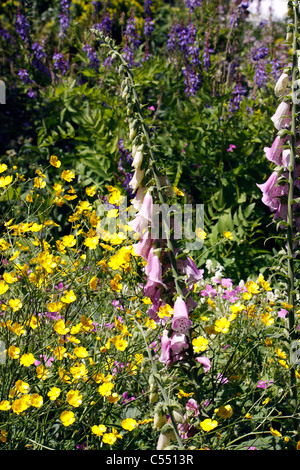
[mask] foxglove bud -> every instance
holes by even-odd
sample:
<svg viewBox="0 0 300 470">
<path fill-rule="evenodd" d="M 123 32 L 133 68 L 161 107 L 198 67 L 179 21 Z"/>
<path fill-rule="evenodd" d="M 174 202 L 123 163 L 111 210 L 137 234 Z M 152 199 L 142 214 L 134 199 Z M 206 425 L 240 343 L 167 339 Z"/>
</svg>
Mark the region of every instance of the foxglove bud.
<svg viewBox="0 0 300 470">
<path fill-rule="evenodd" d="M 161 413 L 156 412 L 154 413 L 153 428 L 156 429 L 160 430 L 162 426 L 166 423 L 166 415 Z"/>
<path fill-rule="evenodd" d="M 275 86 L 275 95 L 279 97 L 279 96 L 283 95 L 286 89 L 289 82 L 289 77 L 286 73 L 282 73 L 277 82 Z"/>
<path fill-rule="evenodd" d="M 151 404 L 153 404 L 157 402 L 159 397 L 158 393 L 156 392 L 151 392 L 149 396 L 149 400 Z"/>
</svg>

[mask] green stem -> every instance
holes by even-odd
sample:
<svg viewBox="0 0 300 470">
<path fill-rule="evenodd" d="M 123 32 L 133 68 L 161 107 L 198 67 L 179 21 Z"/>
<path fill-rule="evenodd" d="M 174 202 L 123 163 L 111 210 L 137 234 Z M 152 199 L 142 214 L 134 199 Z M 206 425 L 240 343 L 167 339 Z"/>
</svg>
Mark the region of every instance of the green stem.
<svg viewBox="0 0 300 470">
<path fill-rule="evenodd" d="M 296 340 L 295 321 L 295 309 L 294 304 L 295 300 L 294 283 L 294 278 L 295 274 L 294 269 L 294 242 L 293 237 L 294 233 L 293 228 L 293 212 L 294 182 L 295 161 L 296 149 L 297 123 L 296 119 L 297 113 L 297 104 L 293 95 L 291 114 L 291 131 L 290 154 L 290 163 L 288 169 L 288 209 L 287 220 L 288 224 L 287 231 L 287 249 L 288 259 L 287 263 L 288 273 L 288 303 L 293 306 L 289 310 L 289 337 L 290 347 L 292 347 L 292 343 Z M 297 44 L 299 21 L 299 0 L 295 0 L 294 6 L 293 45 L 292 81 L 292 88 L 297 80 L 298 67 L 297 64 Z M 290 370 L 291 401 L 295 411 L 297 408 L 297 392 L 295 372 L 295 366 L 292 362 Z M 298 427 L 298 423 L 294 423 L 294 431 L 297 432 Z"/>
</svg>

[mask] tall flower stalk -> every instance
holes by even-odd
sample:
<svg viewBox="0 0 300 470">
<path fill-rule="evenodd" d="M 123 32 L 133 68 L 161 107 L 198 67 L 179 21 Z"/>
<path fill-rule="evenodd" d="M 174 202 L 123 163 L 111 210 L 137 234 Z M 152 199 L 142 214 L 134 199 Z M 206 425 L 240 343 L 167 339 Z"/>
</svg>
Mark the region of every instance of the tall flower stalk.
<svg viewBox="0 0 300 470">
<path fill-rule="evenodd" d="M 279 222 L 279 227 L 286 230 L 287 268 L 287 299 L 289 306 L 289 338 L 291 363 L 290 370 L 291 403 L 296 414 L 297 408 L 297 392 L 295 370 L 295 362 L 293 358 L 293 348 L 297 341 L 297 333 L 295 327 L 295 259 L 297 255 L 296 249 L 299 238 L 295 234 L 300 231 L 300 218 L 297 214 L 299 210 L 299 198 L 295 197 L 300 188 L 299 179 L 300 172 L 299 155 L 297 151 L 299 144 L 299 120 L 297 115 L 299 111 L 299 93 L 298 93 L 300 69 L 298 42 L 300 14 L 300 5 L 299 0 L 289 2 L 288 15 L 290 21 L 288 25 L 286 43 L 292 46 L 292 64 L 283 71 L 275 86 L 275 95 L 279 97 L 281 101 L 272 119 L 278 134 L 271 147 L 265 149 L 267 159 L 277 165 L 266 183 L 257 186 L 263 191 L 263 202 L 275 213 L 273 218 Z M 294 431 L 298 434 L 298 426 L 297 419 L 294 419 Z"/>
<path fill-rule="evenodd" d="M 144 293 L 153 302 L 149 311 L 150 317 L 165 327 L 161 340 L 161 354 L 159 360 L 167 367 L 178 361 L 192 361 L 193 351 L 191 345 L 190 330 L 193 324 L 188 315 L 194 307 L 195 303 L 190 296 L 190 292 L 193 285 L 202 278 L 203 271 L 197 269 L 192 259 L 178 249 L 175 243 L 174 233 L 178 228 L 174 218 L 174 226 L 170 227 L 169 220 L 162 211 L 161 225 L 162 237 L 158 234 L 159 226 L 159 220 L 155 217 L 157 209 L 152 196 L 155 192 L 160 208 L 166 208 L 166 197 L 173 197 L 173 190 L 163 176 L 159 173 L 151 144 L 149 130 L 144 120 L 131 69 L 131 64 L 126 62 L 124 56 L 117 51 L 113 40 L 97 30 L 90 30 L 98 37 L 102 45 L 110 48 L 109 55 L 120 62 L 119 75 L 126 75 L 121 84 L 121 93 L 126 102 L 129 127 L 129 138 L 132 144 L 132 166 L 134 170 L 132 178 L 129 184 L 135 196 L 131 204 L 139 211 L 134 220 L 130 222 L 134 231 L 140 235 L 140 240 L 134 247 L 137 254 L 144 258 L 146 262 L 145 271 L 147 282 L 144 288 Z M 176 420 L 171 411 L 171 420 L 173 427 L 170 434 L 170 427 L 163 428 L 158 444 L 158 449 L 162 451 L 168 441 L 176 438 L 179 448 L 183 448 L 176 424 Z M 168 400 L 155 366 L 152 374 L 167 406 Z M 169 321 L 169 309 L 173 310 L 172 322 Z"/>
</svg>

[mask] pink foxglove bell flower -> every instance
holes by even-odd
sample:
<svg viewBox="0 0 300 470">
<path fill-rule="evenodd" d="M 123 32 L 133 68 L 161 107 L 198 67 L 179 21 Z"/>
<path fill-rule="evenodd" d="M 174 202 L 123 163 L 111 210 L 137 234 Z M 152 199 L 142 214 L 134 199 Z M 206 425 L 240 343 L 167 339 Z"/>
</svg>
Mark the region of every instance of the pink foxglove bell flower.
<svg viewBox="0 0 300 470">
<path fill-rule="evenodd" d="M 159 361 L 165 364 L 167 364 L 170 360 L 170 349 L 171 341 L 168 335 L 168 330 L 164 330 L 163 334 L 161 338 L 161 353 L 159 359 Z"/>
<path fill-rule="evenodd" d="M 283 128 L 289 127 L 291 120 L 291 116 L 290 105 L 287 101 L 282 101 L 279 105 L 275 113 L 272 117 L 271 119 L 273 122 L 276 129 L 279 130 Z"/>
<path fill-rule="evenodd" d="M 174 331 L 171 337 L 170 347 L 171 353 L 171 358 L 173 362 L 176 361 L 181 360 L 184 356 L 185 351 L 188 349 L 189 345 L 188 346 L 188 341 L 186 335 L 181 333 L 175 332 Z"/>
<path fill-rule="evenodd" d="M 154 252 L 153 246 L 149 251 L 149 255 L 147 259 L 147 264 L 145 267 L 145 273 L 148 279 L 149 280 L 156 283 L 164 285 L 162 279 L 162 272 L 161 263 L 159 258 Z"/>
<path fill-rule="evenodd" d="M 278 174 L 275 170 L 270 176 L 266 182 L 262 184 L 257 184 L 257 185 L 262 192 L 263 193 L 262 202 L 266 205 L 268 206 L 271 211 L 274 211 L 278 209 L 280 203 L 278 197 L 279 196 L 280 196 L 282 192 L 281 187 L 277 186 Z"/>
<path fill-rule="evenodd" d="M 179 260 L 177 262 L 177 266 L 179 270 L 182 274 L 186 275 L 186 282 L 187 286 L 192 285 L 192 286 L 203 278 L 203 274 L 204 270 L 200 270 L 196 267 L 195 263 L 190 256 L 185 259 Z"/>
<path fill-rule="evenodd" d="M 274 90 L 276 96 L 282 96 L 285 92 L 289 82 L 289 77 L 287 73 L 282 73 L 277 82 Z"/>
<path fill-rule="evenodd" d="M 274 141 L 271 147 L 272 148 L 265 147 L 264 150 L 267 159 L 277 165 L 281 165 L 282 164 L 281 155 L 283 151 L 282 147 L 287 139 L 282 139 L 278 136 L 277 136 Z"/>
<path fill-rule="evenodd" d="M 150 234 L 148 230 L 145 230 L 143 234 L 138 243 L 132 245 L 132 247 L 136 255 L 140 256 L 147 260 L 151 248 L 153 243 L 153 239 L 150 238 Z"/>
<path fill-rule="evenodd" d="M 188 310 L 187 306 L 185 302 L 181 297 L 177 297 L 177 298 L 174 305 L 173 312 L 172 325 L 172 329 L 176 332 L 183 334 L 187 334 L 190 329 L 192 325 L 192 321 L 189 318 Z"/>
<path fill-rule="evenodd" d="M 204 373 L 207 373 L 211 368 L 211 362 L 208 358 L 204 356 L 199 356 L 201 357 L 196 357 L 195 359 L 198 363 L 202 364 L 204 369 Z"/>
</svg>

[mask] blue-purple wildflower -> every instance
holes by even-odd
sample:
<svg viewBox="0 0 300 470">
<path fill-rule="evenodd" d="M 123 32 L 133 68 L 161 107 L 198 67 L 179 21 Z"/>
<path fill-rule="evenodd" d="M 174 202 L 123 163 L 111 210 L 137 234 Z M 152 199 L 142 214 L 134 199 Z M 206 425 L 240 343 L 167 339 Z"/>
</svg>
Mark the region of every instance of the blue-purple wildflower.
<svg viewBox="0 0 300 470">
<path fill-rule="evenodd" d="M 92 46 L 88 44 L 84 44 L 82 48 L 84 52 L 86 52 L 89 60 L 90 66 L 93 69 L 98 73 L 99 73 L 99 68 L 100 64 L 99 59 L 97 53 Z"/>
<path fill-rule="evenodd" d="M 18 12 L 16 16 L 15 26 L 16 32 L 20 35 L 24 42 L 28 42 L 29 32 L 30 27 L 28 22 L 25 16 L 22 14 Z"/>
<path fill-rule="evenodd" d="M 70 0 L 61 0 L 61 4 L 62 12 L 59 16 L 60 30 L 59 36 L 63 39 L 66 35 L 66 32 L 69 27 L 70 17 Z"/>
<path fill-rule="evenodd" d="M 240 107 L 240 105 L 244 98 L 245 93 L 246 95 L 246 90 L 242 84 L 240 80 L 235 86 L 232 92 L 232 95 L 229 101 L 228 106 L 229 115 L 232 116 Z"/>
<path fill-rule="evenodd" d="M 69 63 L 64 58 L 63 54 L 61 53 L 55 52 L 53 56 L 54 66 L 58 72 L 59 72 L 63 75 L 65 75 L 67 72 L 69 68 Z"/>
<path fill-rule="evenodd" d="M 21 80 L 24 84 L 28 84 L 32 83 L 32 81 L 29 76 L 28 71 L 25 69 L 21 69 L 18 71 L 18 75 Z"/>
</svg>

